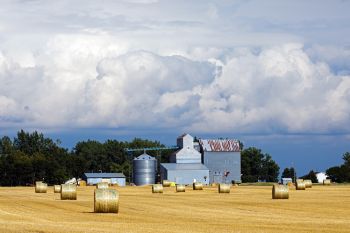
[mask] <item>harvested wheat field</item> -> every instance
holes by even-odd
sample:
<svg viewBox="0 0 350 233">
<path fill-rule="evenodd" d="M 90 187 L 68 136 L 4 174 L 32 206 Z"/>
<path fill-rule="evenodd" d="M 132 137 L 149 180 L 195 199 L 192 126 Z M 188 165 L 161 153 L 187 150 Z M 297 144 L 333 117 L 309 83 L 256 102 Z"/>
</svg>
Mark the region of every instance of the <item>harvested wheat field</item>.
<svg viewBox="0 0 350 233">
<path fill-rule="evenodd" d="M 186 188 L 186 192 L 175 193 L 175 187 L 164 188 L 164 194 L 152 194 L 152 187 L 114 187 L 120 193 L 119 206 L 119 213 L 94 213 L 94 187 L 77 187 L 77 200 L 60 200 L 60 193 L 53 193 L 53 187 L 48 187 L 48 193 L 35 193 L 34 187 L 0 187 L 0 232 L 91 232 L 95 233 L 104 232 L 179 232 L 273 232 L 350 232 L 350 186 L 314 186 L 310 189 L 299 191 L 290 188 L 289 199 L 279 200 L 273 200 L 271 196 L 272 187 L 246 186 L 232 187 L 230 194 L 219 194 L 216 187 L 207 187 L 198 191 L 192 190 L 192 186 Z"/>
</svg>

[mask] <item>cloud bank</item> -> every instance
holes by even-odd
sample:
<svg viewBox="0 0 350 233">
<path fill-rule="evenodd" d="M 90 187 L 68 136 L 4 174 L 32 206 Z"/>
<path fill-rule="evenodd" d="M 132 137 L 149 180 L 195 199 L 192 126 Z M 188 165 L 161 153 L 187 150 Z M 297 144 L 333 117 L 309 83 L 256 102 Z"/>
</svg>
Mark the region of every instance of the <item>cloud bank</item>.
<svg viewBox="0 0 350 233">
<path fill-rule="evenodd" d="M 346 43 L 337 44 L 332 38 L 330 32 L 349 33 L 343 27 L 322 33 L 315 25 L 315 21 L 322 20 L 322 14 L 315 13 L 310 16 L 311 4 L 305 3 L 306 12 L 301 12 L 301 17 L 297 20 L 289 14 L 271 13 L 268 7 L 262 7 L 258 15 L 253 12 L 254 7 L 260 6 L 257 1 L 229 3 L 223 0 L 215 3 L 191 4 L 180 1 L 177 5 L 163 1 L 132 0 L 134 1 L 108 2 L 107 6 L 99 6 L 89 1 L 83 6 L 76 4 L 67 9 L 67 2 L 63 1 L 57 4 L 54 12 L 48 4 L 38 1 L 4 3 L 0 24 L 0 128 L 104 128 L 155 129 L 215 133 L 288 133 L 305 134 L 350 133 L 350 78 L 349 73 L 350 50 Z M 322 28 L 330 27 L 337 22 L 343 22 L 341 2 L 336 2 L 334 11 L 328 11 L 329 20 L 318 26 Z M 332 5 L 326 2 L 317 8 L 321 11 Z M 10 10 L 18 10 L 23 18 L 10 14 Z M 299 12 L 298 6 L 292 4 L 289 8 Z M 286 6 L 276 5 L 282 11 Z"/>
</svg>

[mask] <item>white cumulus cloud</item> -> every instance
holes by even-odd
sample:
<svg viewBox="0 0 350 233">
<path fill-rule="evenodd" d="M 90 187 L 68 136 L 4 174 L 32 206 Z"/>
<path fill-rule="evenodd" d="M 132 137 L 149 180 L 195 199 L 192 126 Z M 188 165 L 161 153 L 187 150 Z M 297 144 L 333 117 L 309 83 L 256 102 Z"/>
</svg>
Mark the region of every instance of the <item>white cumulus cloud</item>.
<svg viewBox="0 0 350 233">
<path fill-rule="evenodd" d="M 101 3 L 94 1 L 60 1 L 54 4 L 39 0 L 35 1 L 4 1 L 0 10 L 0 128 L 66 128 L 75 127 L 94 128 L 98 127 L 115 128 L 161 128 L 167 130 L 202 132 L 265 133 L 316 133 L 349 132 L 350 108 L 349 46 L 346 40 L 350 35 L 348 1 L 326 1 L 322 3 L 283 3 L 252 1 L 224 1 L 204 2 L 140 0 L 108 1 Z"/>
</svg>

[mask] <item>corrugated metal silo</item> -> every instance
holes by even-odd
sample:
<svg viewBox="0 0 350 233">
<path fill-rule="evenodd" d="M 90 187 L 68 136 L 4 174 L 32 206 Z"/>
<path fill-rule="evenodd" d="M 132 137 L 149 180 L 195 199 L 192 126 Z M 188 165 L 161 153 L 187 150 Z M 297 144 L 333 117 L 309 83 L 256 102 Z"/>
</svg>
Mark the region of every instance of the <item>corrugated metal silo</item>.
<svg viewBox="0 0 350 233">
<path fill-rule="evenodd" d="M 143 185 L 154 184 L 155 182 L 156 173 L 157 167 L 157 160 L 153 157 L 149 156 L 148 154 L 144 153 L 138 157 L 133 160 L 133 178 L 134 184 L 138 186 Z"/>
</svg>

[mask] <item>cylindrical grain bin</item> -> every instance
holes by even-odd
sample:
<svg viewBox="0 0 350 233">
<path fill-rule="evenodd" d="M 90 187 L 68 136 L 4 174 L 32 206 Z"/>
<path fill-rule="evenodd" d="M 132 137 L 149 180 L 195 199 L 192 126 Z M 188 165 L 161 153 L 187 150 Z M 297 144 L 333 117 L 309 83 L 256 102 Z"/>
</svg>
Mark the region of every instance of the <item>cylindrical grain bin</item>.
<svg viewBox="0 0 350 233">
<path fill-rule="evenodd" d="M 296 182 L 296 190 L 305 190 L 306 187 L 304 182 L 302 181 L 303 182 L 300 181 L 298 182 Z"/>
<path fill-rule="evenodd" d="M 177 184 L 176 187 L 176 192 L 185 192 L 185 185 L 179 184 Z"/>
<path fill-rule="evenodd" d="M 144 153 L 133 160 L 133 183 L 138 186 L 146 185 L 155 184 L 157 165 L 157 160 L 153 157 L 149 156 L 148 154 Z"/>
<path fill-rule="evenodd" d="M 289 187 L 284 185 L 274 184 L 272 188 L 272 199 L 289 199 Z"/>
<path fill-rule="evenodd" d="M 61 185 L 54 185 L 54 193 L 60 193 L 61 191 Z"/>
<path fill-rule="evenodd" d="M 164 180 L 162 181 L 163 187 L 170 187 L 172 182 L 168 180 Z"/>
<path fill-rule="evenodd" d="M 310 180 L 304 180 L 305 186 L 305 188 L 312 188 L 312 181 Z"/>
<path fill-rule="evenodd" d="M 77 199 L 77 195 L 76 184 L 62 184 L 61 187 L 61 200 L 75 200 Z"/>
<path fill-rule="evenodd" d="M 119 194 L 116 190 L 112 189 L 95 189 L 94 194 L 94 212 L 97 213 L 118 213 L 119 205 Z"/>
<path fill-rule="evenodd" d="M 152 187 L 152 193 L 163 193 L 163 185 L 161 184 L 153 184 Z"/>
<path fill-rule="evenodd" d="M 218 192 L 221 193 L 230 193 L 230 191 L 231 185 L 229 184 L 220 183 L 218 186 Z"/>
<path fill-rule="evenodd" d="M 331 185 L 331 180 L 330 179 L 327 179 L 323 180 L 323 185 Z"/>
<path fill-rule="evenodd" d="M 99 189 L 108 189 L 109 188 L 109 184 L 106 182 L 99 182 L 101 183 L 97 183 L 96 188 Z"/>
<path fill-rule="evenodd" d="M 193 183 L 193 190 L 203 190 L 203 184 L 200 182 L 197 182 Z"/>
<path fill-rule="evenodd" d="M 42 182 L 43 181 L 36 181 L 35 188 L 35 193 L 47 193 L 47 184 Z"/>
</svg>

